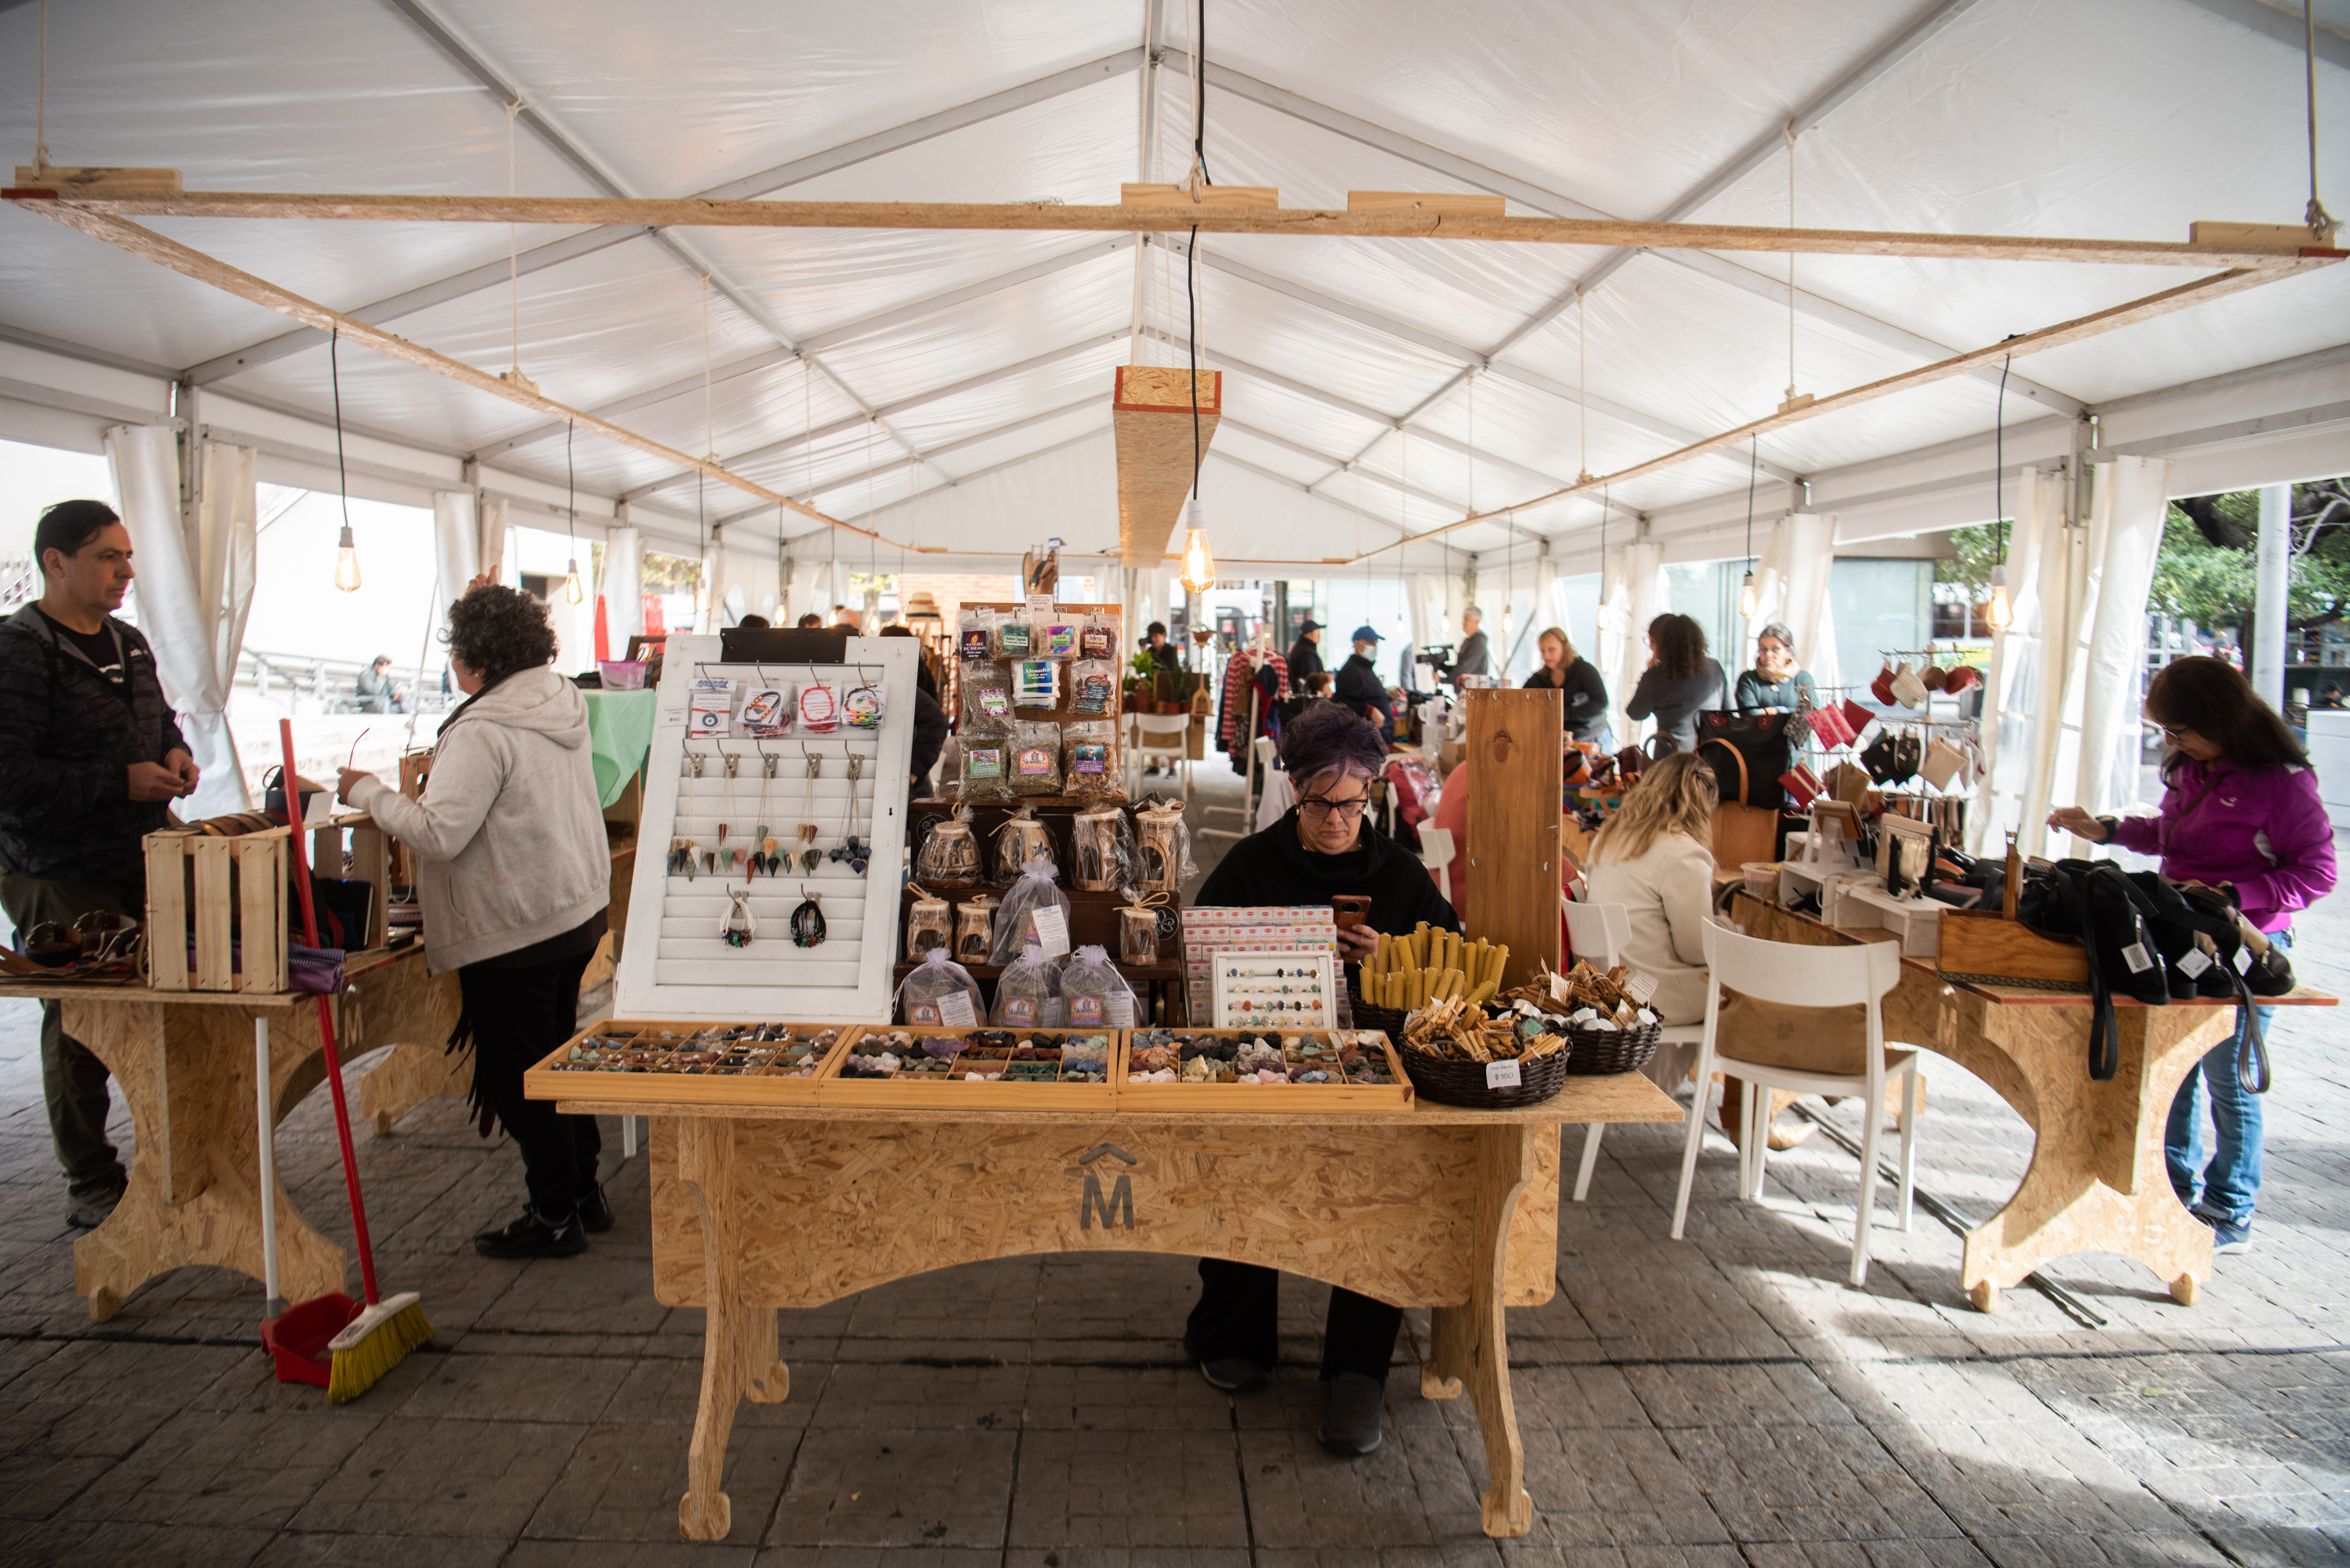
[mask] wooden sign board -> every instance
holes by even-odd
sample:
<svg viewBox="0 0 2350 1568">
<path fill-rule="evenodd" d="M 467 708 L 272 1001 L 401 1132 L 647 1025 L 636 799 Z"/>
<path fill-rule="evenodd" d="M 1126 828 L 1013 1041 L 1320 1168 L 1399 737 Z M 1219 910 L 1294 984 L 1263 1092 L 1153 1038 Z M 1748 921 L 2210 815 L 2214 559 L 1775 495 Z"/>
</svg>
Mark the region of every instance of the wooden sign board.
<svg viewBox="0 0 2350 1568">
<path fill-rule="evenodd" d="M 1178 367 L 1125 366 L 1117 369 L 1113 410 L 1117 446 L 1121 557 L 1126 568 L 1156 570 L 1165 564 L 1185 500 L 1191 489 L 1195 452 L 1203 460 L 1221 416 L 1221 372 L 1200 371 L 1197 389 L 1197 430 L 1194 435 L 1192 372 Z"/>
<path fill-rule="evenodd" d="M 1466 692 L 1471 833 L 1467 877 L 1472 935 L 1510 947 L 1503 990 L 1524 983 L 1538 972 L 1538 962 L 1556 971 L 1561 961 L 1559 805 L 1563 774 L 1559 742 L 1564 698 L 1552 689 L 1488 689 Z"/>
</svg>

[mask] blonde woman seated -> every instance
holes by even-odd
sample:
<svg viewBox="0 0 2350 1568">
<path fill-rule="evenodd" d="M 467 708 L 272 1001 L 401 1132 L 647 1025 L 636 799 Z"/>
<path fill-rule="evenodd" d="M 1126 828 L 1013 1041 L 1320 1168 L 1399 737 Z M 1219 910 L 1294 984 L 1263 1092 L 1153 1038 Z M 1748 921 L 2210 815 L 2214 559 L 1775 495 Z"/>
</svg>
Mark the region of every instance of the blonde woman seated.
<svg viewBox="0 0 2350 1568">
<path fill-rule="evenodd" d="M 1666 1024 L 1695 1023 L 1705 1018 L 1708 982 L 1702 935 L 1712 898 L 1712 818 L 1718 797 L 1714 776 L 1691 753 L 1677 753 L 1649 765 L 1594 840 L 1586 875 L 1587 902 L 1625 906 L 1630 933 L 1621 961 L 1658 982 L 1649 1004 Z M 1695 1059 L 1697 1046 L 1666 1044 L 1645 1071 L 1669 1093 L 1679 1085 Z"/>
</svg>

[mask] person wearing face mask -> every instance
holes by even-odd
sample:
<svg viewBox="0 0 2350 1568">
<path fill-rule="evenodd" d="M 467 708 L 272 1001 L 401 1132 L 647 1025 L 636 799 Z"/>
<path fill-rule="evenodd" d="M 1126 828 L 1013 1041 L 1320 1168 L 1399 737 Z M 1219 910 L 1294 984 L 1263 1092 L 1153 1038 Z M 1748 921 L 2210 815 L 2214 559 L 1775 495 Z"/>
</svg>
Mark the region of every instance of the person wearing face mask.
<svg viewBox="0 0 2350 1568">
<path fill-rule="evenodd" d="M 1281 744 L 1299 802 L 1279 822 L 1235 844 L 1207 878 L 1195 902 L 1200 907 L 1326 905 L 1338 895 L 1366 895 L 1371 901 L 1364 925 L 1338 928 L 1339 959 L 1356 964 L 1375 950 L 1377 934 L 1409 935 L 1419 922 L 1458 932 L 1461 924 L 1418 857 L 1366 821 L 1373 781 L 1385 763 L 1386 749 L 1374 727 L 1338 703 L 1311 705 L 1288 727 Z M 1370 1453 L 1382 1442 L 1382 1390 L 1402 1319 L 1402 1310 L 1342 1288 L 1332 1288 L 1320 1376 L 1330 1388 L 1320 1439 L 1330 1451 L 1350 1457 Z M 1199 1264 L 1202 1292 L 1186 1326 L 1185 1347 L 1212 1386 L 1234 1393 L 1260 1386 L 1277 1359 L 1277 1271 L 1260 1266 L 1205 1258 Z"/>
<path fill-rule="evenodd" d="M 1807 670 L 1800 669 L 1792 632 L 1783 624 L 1773 622 L 1764 625 L 1758 636 L 1755 667 L 1741 675 L 1736 685 L 1735 706 L 1742 712 L 1793 712 L 1802 706 L 1805 697 L 1814 691 L 1814 678 Z"/>
<path fill-rule="evenodd" d="M 2167 750 L 2162 769 L 2166 790 L 2156 816 L 2097 817 L 2077 807 L 2060 808 L 2048 818 L 2050 827 L 2160 859 L 2159 874 L 2174 881 L 2204 883 L 2220 888 L 2271 942 L 2291 947 L 2293 916 L 2332 890 L 2337 877 L 2333 833 L 2307 754 L 2292 732 L 2238 670 L 2216 658 L 2189 656 L 2165 666 L 2150 682 L 2143 705 L 2147 719 L 2160 726 Z M 2235 1063 L 2240 1036 L 2230 1036 L 2191 1068 L 2171 1106 L 2165 1150 L 2169 1178 L 2183 1204 L 2214 1231 L 2216 1252 L 2246 1250 L 2262 1172 L 2262 1099 L 2241 1087 Z M 2201 1136 L 2207 1089 L 2214 1138 L 2207 1163 Z M 2263 1032 L 2275 1010 L 2259 1009 Z"/>
</svg>

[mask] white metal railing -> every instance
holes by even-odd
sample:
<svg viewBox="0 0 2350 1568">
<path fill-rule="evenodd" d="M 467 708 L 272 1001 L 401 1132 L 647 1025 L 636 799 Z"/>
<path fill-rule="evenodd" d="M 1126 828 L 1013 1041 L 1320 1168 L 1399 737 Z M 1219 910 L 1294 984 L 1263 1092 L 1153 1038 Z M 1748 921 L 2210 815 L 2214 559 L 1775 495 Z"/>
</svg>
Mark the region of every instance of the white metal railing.
<svg viewBox="0 0 2350 1568">
<path fill-rule="evenodd" d="M 357 676 L 373 666 L 370 662 L 246 649 L 240 652 L 234 683 L 265 699 L 283 694 L 310 698 L 326 712 L 360 711 L 356 689 Z M 387 670 L 395 690 L 404 690 L 410 697 L 404 711 L 432 712 L 445 710 L 458 699 L 453 691 L 445 697 L 441 689 L 441 672 L 395 665 Z"/>
<path fill-rule="evenodd" d="M 29 556 L 0 558 L 0 614 L 9 614 L 38 597 L 40 577 L 36 563 Z"/>
</svg>

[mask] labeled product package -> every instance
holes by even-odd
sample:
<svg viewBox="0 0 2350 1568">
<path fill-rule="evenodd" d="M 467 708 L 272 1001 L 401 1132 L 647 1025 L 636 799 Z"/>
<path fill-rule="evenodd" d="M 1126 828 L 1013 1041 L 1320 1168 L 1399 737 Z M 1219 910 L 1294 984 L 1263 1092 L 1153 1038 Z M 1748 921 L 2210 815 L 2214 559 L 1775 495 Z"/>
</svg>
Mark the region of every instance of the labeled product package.
<svg viewBox="0 0 2350 1568">
<path fill-rule="evenodd" d="M 1070 723 L 1063 731 L 1066 794 L 1089 801 L 1123 800 L 1125 793 L 1113 763 L 1116 724 L 1107 719 Z"/>
<path fill-rule="evenodd" d="M 795 689 L 787 685 L 776 687 L 753 687 L 745 689 L 740 718 L 743 733 L 759 738 L 779 737 L 788 733 L 795 714 Z"/>
<path fill-rule="evenodd" d="M 1011 774 L 1013 750 L 1010 737 L 1005 732 L 969 732 L 962 739 L 959 799 L 965 803 L 998 802 L 1011 798 L 1013 792 Z"/>
<path fill-rule="evenodd" d="M 1051 836 L 1047 825 L 1036 817 L 1035 805 L 1024 803 L 994 830 L 996 879 L 1007 883 L 1016 879 L 1028 860 L 1040 856 L 1049 859 L 1054 858 Z"/>
<path fill-rule="evenodd" d="M 1007 616 L 996 621 L 993 629 L 993 645 L 995 657 L 1008 660 L 1026 659 L 1033 656 L 1035 645 L 1034 627 L 1030 622 L 1015 616 Z"/>
<path fill-rule="evenodd" d="M 1125 813 L 1116 805 L 1104 804 L 1081 811 L 1071 820 L 1073 885 L 1087 891 L 1107 891 L 1132 885 L 1135 846 L 1133 833 Z"/>
<path fill-rule="evenodd" d="M 1011 753 L 1010 793 L 1016 795 L 1056 795 L 1062 794 L 1061 729 L 1057 724 L 1047 722 L 1022 722 L 1015 727 Z"/>
<path fill-rule="evenodd" d="M 899 1023 L 976 1027 L 982 1013 L 982 999 L 976 983 L 966 969 L 951 960 L 944 948 L 932 948 L 898 989 L 894 1013 Z"/>
<path fill-rule="evenodd" d="M 962 722 L 965 730 L 999 729 L 1011 722 L 1013 703 L 1010 670 L 1004 665 L 991 659 L 965 664 L 962 670 L 961 701 Z"/>
<path fill-rule="evenodd" d="M 981 879 L 981 857 L 971 824 L 972 814 L 968 805 L 959 805 L 953 815 L 936 821 L 921 841 L 915 857 L 914 875 L 918 883 L 970 884 Z"/>
<path fill-rule="evenodd" d="M 693 682 L 689 701 L 688 732 L 691 736 L 714 737 L 731 735 L 733 732 L 733 683 L 724 679 L 701 678 Z"/>
<path fill-rule="evenodd" d="M 1078 639 L 1079 658 L 1089 660 L 1113 660 L 1117 658 L 1116 627 L 1112 618 L 1097 616 L 1088 618 L 1079 628 Z"/>
<path fill-rule="evenodd" d="M 1061 663 L 1051 659 L 1033 659 L 1019 661 L 1012 666 L 1012 680 L 1014 705 L 1021 709 L 1048 711 L 1059 710 L 1061 697 Z"/>
<path fill-rule="evenodd" d="M 1081 621 L 1076 618 L 1055 618 L 1040 628 L 1040 645 L 1036 651 L 1041 658 L 1064 661 L 1077 658 Z"/>
<path fill-rule="evenodd" d="M 1006 895 L 995 920 L 992 961 L 1007 965 L 1019 954 L 1023 943 L 1033 936 L 1051 959 L 1068 951 L 1070 898 L 1057 884 L 1058 867 L 1048 858 L 1031 858 Z"/>
<path fill-rule="evenodd" d="M 1078 949 L 1061 971 L 1060 981 L 1064 1022 L 1068 1028 L 1132 1028 L 1139 1013 L 1134 990 L 1114 967 L 1103 947 L 1090 944 Z"/>
<path fill-rule="evenodd" d="M 1039 944 L 1033 940 L 1024 943 L 1021 954 L 998 978 L 995 1004 L 988 1021 L 992 1026 L 1020 1029 L 1061 1026 L 1063 1002 L 1057 963 L 1045 958 Z"/>
<path fill-rule="evenodd" d="M 957 653 L 966 662 L 988 659 L 993 657 L 993 612 L 975 607 L 963 607 L 958 614 Z"/>
<path fill-rule="evenodd" d="M 1115 715 L 1119 708 L 1116 667 L 1106 660 L 1081 660 L 1071 666 L 1069 688 L 1069 711 L 1079 718 L 1107 718 Z"/>
</svg>

